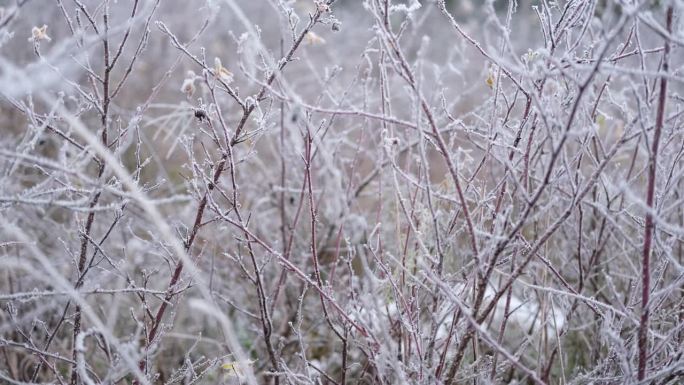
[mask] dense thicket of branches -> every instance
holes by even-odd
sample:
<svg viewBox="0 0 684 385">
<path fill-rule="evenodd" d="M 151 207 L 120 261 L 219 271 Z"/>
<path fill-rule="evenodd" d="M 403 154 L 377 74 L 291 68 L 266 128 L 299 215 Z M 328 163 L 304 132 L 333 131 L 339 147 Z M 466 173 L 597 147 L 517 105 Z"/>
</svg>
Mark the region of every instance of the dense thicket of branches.
<svg viewBox="0 0 684 385">
<path fill-rule="evenodd" d="M 0 0 L 0 383 L 113 384 L 502 384 L 506 383 L 575 384 L 679 383 L 684 376 L 684 261 L 683 2 L 670 0 L 457 1 L 431 0 L 258 0 Z"/>
</svg>

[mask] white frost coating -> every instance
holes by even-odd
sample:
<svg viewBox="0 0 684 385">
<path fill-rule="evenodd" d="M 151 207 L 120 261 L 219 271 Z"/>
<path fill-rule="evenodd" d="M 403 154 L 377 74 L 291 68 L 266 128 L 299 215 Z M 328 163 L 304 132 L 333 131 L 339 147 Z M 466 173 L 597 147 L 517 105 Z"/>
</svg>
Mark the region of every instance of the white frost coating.
<svg viewBox="0 0 684 385">
<path fill-rule="evenodd" d="M 138 376 L 142 382 L 221 382 L 281 383 L 498 384 L 510 379 L 532 383 L 661 382 L 678 369 L 671 356 L 680 346 L 672 331 L 682 327 L 675 309 L 680 305 L 684 197 L 681 77 L 682 1 L 641 2 L 543 1 L 435 1 L 390 0 L 335 1 L 289 0 L 207 2 L 102 0 L 43 2 L 19 0 L 6 7 L 0 26 L 0 234 L 0 300 L 10 311 L 0 313 L 0 345 L 9 346 L 9 360 L 0 360 L 0 382 L 72 382 L 57 373 L 68 370 L 84 385 Z M 36 378 L 17 378 L 7 363 L 33 356 Z M 241 377 L 243 359 L 255 360 L 252 377 Z M 46 344 L 55 318 L 65 314 L 52 344 Z M 675 5 L 672 33 L 667 32 L 666 9 Z M 511 285 L 508 314 L 506 292 L 494 303 L 495 291 Z"/>
<path fill-rule="evenodd" d="M 77 369 L 80 377 L 83 382 L 87 385 L 96 385 L 96 382 L 91 378 L 86 369 L 86 365 L 85 352 L 86 352 L 85 341 L 86 337 L 96 332 L 92 330 L 87 331 L 79 333 L 76 337 L 75 344 L 76 357 L 77 363 Z"/>
<path fill-rule="evenodd" d="M 555 340 L 555 334 L 563 329 L 565 321 L 565 312 L 561 307 L 547 304 L 543 305 L 535 300 L 522 298 L 517 294 L 513 294 L 510 300 L 507 331 L 504 343 L 510 346 L 519 343 L 523 340 L 529 338 L 536 339 L 544 332 L 550 340 Z M 490 332 L 493 336 L 497 336 L 501 325 L 504 320 L 505 314 L 507 295 L 503 295 L 498 301 L 491 317 L 487 319 L 486 324 L 490 324 Z M 438 338 L 446 338 L 451 320 L 451 316 L 447 316 L 438 333 Z M 488 304 L 496 293 L 495 289 L 488 285 L 483 300 L 483 304 Z M 461 298 L 472 298 L 472 289 L 470 288 L 462 294 Z M 464 284 L 455 285 L 454 291 L 458 293 L 463 292 Z M 547 319 L 542 319 L 543 313 L 547 314 Z"/>
<path fill-rule="evenodd" d="M 407 5 L 408 4 L 392 4 L 390 8 L 391 13 L 392 12 L 403 12 L 409 14 L 410 14 L 416 11 L 422 7 L 421 3 L 417 0 L 408 0 L 411 2 Z"/>
</svg>

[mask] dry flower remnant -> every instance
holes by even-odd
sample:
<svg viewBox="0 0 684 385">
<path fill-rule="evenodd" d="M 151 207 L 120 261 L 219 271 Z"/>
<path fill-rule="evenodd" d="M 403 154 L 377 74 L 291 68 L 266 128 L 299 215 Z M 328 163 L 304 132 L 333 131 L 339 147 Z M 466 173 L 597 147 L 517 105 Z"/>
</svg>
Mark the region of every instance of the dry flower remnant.
<svg viewBox="0 0 684 385">
<path fill-rule="evenodd" d="M 495 73 L 493 69 L 493 68 L 490 67 L 487 73 L 487 76 L 485 80 L 485 83 L 490 89 L 494 87 L 495 81 Z"/>
<path fill-rule="evenodd" d="M 223 66 L 221 60 L 217 56 L 214 60 L 214 75 L 222 80 L 227 83 L 231 83 L 233 80 L 233 73 L 231 72 Z"/>
<path fill-rule="evenodd" d="M 227 362 L 222 364 L 221 367 L 225 372 L 225 377 L 236 377 L 241 380 L 245 378 L 245 370 L 247 366 L 253 367 L 257 360 L 245 360 L 247 361 L 233 362 Z"/>
<path fill-rule="evenodd" d="M 35 43 L 39 43 L 41 41 L 45 41 L 50 42 L 52 39 L 48 36 L 47 31 L 48 26 L 44 24 L 42 27 L 40 27 L 34 26 L 31 31 L 31 37 L 27 40 Z"/>
<path fill-rule="evenodd" d="M 188 98 L 192 97 L 196 90 L 196 86 L 195 83 L 197 79 L 197 75 L 192 71 L 188 71 L 180 89 L 182 93 L 186 94 Z"/>
<path fill-rule="evenodd" d="M 321 14 L 326 13 L 331 11 L 330 4 L 325 1 L 314 1 L 314 3 L 318 12 L 323 13 Z"/>
<path fill-rule="evenodd" d="M 326 40 L 317 34 L 312 31 L 309 31 L 305 36 L 306 41 L 308 45 L 315 46 L 322 45 L 326 43 Z"/>
</svg>

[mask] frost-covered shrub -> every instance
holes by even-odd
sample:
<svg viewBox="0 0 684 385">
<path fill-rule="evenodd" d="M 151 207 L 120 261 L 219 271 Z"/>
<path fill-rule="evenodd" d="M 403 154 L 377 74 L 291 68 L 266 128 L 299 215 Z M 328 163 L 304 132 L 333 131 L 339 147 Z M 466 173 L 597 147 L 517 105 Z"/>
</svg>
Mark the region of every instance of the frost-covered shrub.
<svg viewBox="0 0 684 385">
<path fill-rule="evenodd" d="M 240 1 L 232 0 L 12 0 L 0 5 L 0 383 L 117 384 L 248 384 L 677 383 L 683 377 L 683 289 L 682 57 L 684 4 L 680 1 L 569 0 L 565 1 L 285 0 Z"/>
</svg>

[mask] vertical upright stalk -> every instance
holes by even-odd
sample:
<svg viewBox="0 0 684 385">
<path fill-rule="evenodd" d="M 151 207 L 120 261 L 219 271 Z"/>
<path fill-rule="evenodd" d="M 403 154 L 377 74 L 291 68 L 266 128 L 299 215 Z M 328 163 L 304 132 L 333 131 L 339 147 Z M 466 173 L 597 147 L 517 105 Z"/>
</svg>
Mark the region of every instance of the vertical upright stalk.
<svg viewBox="0 0 684 385">
<path fill-rule="evenodd" d="M 648 354 L 649 301 L 650 293 L 650 258 L 652 246 L 652 240 L 655 226 L 654 219 L 654 202 L 656 183 L 657 160 L 659 145 L 664 119 L 667 97 L 667 78 L 663 75 L 660 79 L 660 87 L 652 146 L 649 157 L 648 181 L 646 201 L 647 209 L 645 217 L 645 230 L 642 257 L 642 306 L 638 336 L 638 380 L 642 380 L 646 377 Z M 667 74 L 669 69 L 670 41 L 666 38 L 664 49 L 664 54 L 662 66 L 662 73 Z M 673 13 L 673 8 L 671 4 L 667 9 L 666 16 L 667 32 L 671 32 Z"/>
<path fill-rule="evenodd" d="M 102 127 L 101 140 L 104 147 L 108 146 L 108 127 L 107 125 L 110 100 L 110 92 L 109 87 L 111 68 L 110 62 L 109 33 L 109 4 L 106 0 L 103 16 L 104 29 L 102 39 L 103 45 L 104 71 L 102 83 L 103 85 L 103 92 L 101 108 L 101 121 Z M 88 244 L 95 218 L 95 212 L 94 208 L 97 204 L 102 192 L 96 191 L 88 206 L 92 211 L 89 212 L 81 239 L 80 250 L 78 264 L 78 272 L 75 285 L 77 291 L 83 284 L 85 280 Z M 77 385 L 79 376 L 76 362 L 77 355 L 76 342 L 78 337 L 81 332 L 82 312 L 80 306 L 76 304 L 72 337 L 72 358 L 74 362 L 71 369 L 70 384 Z M 102 181 L 105 169 L 105 162 L 100 162 L 98 170 L 98 181 Z"/>
</svg>

